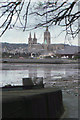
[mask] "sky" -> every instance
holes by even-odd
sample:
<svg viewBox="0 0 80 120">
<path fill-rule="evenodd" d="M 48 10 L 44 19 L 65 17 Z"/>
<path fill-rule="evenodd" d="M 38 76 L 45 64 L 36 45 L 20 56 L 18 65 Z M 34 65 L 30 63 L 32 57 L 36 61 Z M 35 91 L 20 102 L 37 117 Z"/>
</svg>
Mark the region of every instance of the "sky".
<svg viewBox="0 0 80 120">
<path fill-rule="evenodd" d="M 17 30 L 15 28 L 7 30 L 4 34 L 0 39 L 1 42 L 16 43 L 23 43 L 21 44 L 26 43 L 27 45 L 28 41 L 28 40 L 30 32 L 31 32 L 32 37 L 33 39 L 34 33 L 35 32 L 37 40 L 38 40 L 38 43 L 43 43 L 44 37 L 44 33 L 46 29 L 47 28 L 40 28 L 39 30 L 39 28 L 35 30 L 27 31 L 23 32 L 23 30 L 21 29 Z M 51 43 L 54 44 L 63 43 L 70 44 L 71 43 L 73 45 L 78 45 L 78 37 L 74 38 L 76 39 L 71 39 L 71 37 L 69 36 L 65 37 L 66 35 L 66 33 L 61 31 L 64 29 L 63 28 L 58 26 L 53 26 L 49 28 L 49 31 L 51 35 Z M 30 24 L 36 22 L 33 20 L 35 19 L 30 18 L 29 17 L 28 22 L 31 22 L 27 24 Z M 15 18 L 15 16 L 13 19 L 14 22 Z M 31 0 L 34 1 L 36 0 Z M 1 22 L 4 20 L 0 21 Z"/>
<path fill-rule="evenodd" d="M 28 41 L 28 40 L 30 32 L 31 32 L 32 39 L 34 36 L 34 32 L 35 32 L 37 40 L 38 40 L 38 43 L 43 43 L 44 37 L 44 33 L 46 28 L 41 28 L 43 29 L 38 29 L 30 31 L 27 31 L 23 32 L 22 30 L 14 30 L 16 29 L 7 30 L 5 34 L 2 36 L 1 41 L 1 42 L 16 43 L 26 43 L 27 45 Z M 64 43 L 65 41 L 66 44 L 70 44 L 68 40 L 70 40 L 70 41 L 73 45 L 77 45 L 78 43 L 78 37 L 76 37 L 76 38 L 71 40 L 71 38 L 67 36 L 67 38 L 64 37 L 66 36 L 64 31 L 61 35 L 59 35 L 60 31 L 63 31 L 61 29 L 56 27 L 55 25 L 52 30 L 50 27 L 49 30 L 49 31 L 51 35 L 51 43 L 53 44 Z"/>
</svg>

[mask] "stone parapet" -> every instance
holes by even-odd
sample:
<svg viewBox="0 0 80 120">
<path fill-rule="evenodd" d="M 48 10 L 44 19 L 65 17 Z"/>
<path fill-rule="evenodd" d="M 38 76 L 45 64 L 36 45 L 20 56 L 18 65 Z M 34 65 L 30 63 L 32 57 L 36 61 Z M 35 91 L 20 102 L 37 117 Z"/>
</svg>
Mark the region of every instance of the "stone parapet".
<svg viewBox="0 0 80 120">
<path fill-rule="evenodd" d="M 59 119 L 62 115 L 64 111 L 62 96 L 62 91 L 58 89 L 48 88 L 44 88 L 46 89 L 39 89 L 23 90 L 16 90 L 16 89 L 13 91 L 8 89 L 4 90 L 3 89 L 2 96 L 2 118 L 23 118 L 21 119 L 26 118 L 56 118 L 54 119 L 58 118 Z"/>
</svg>

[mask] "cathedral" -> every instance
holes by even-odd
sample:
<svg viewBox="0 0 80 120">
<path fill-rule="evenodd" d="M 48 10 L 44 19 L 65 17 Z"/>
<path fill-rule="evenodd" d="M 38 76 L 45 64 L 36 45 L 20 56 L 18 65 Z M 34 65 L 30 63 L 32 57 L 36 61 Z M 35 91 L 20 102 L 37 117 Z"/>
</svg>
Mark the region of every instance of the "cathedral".
<svg viewBox="0 0 80 120">
<path fill-rule="evenodd" d="M 42 44 L 38 43 L 37 42 L 36 34 L 34 32 L 34 38 L 32 38 L 31 33 L 31 31 L 28 39 L 28 52 L 33 53 L 46 54 L 48 54 L 52 52 L 53 53 L 57 52 L 55 51 L 59 49 L 64 49 L 64 44 L 51 44 L 51 37 L 50 33 L 48 29 L 48 27 L 46 27 L 46 31 L 44 33 L 44 40 Z"/>
</svg>

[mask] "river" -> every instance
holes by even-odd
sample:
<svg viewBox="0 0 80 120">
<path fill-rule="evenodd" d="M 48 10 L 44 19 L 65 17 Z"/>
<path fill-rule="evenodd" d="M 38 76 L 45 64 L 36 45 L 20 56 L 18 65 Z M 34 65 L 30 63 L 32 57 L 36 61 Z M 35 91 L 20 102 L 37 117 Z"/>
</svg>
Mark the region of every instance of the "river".
<svg viewBox="0 0 80 120">
<path fill-rule="evenodd" d="M 2 76 L 0 80 L 0 86 L 3 86 L 8 84 L 15 85 L 22 85 L 22 78 L 33 77 L 42 77 L 44 78 L 44 82 L 50 82 L 50 80 L 54 81 L 54 80 L 68 77 L 72 76 L 76 76 L 77 78 L 78 74 L 78 65 L 76 64 L 26 64 L 22 63 L 21 65 L 21 63 L 17 64 L 15 63 L 9 64 L 3 63 L 2 66 L 2 70 L 0 70 L 0 76 Z"/>
<path fill-rule="evenodd" d="M 8 64 L 10 63 L 3 63 L 2 66 L 2 70 L 0 70 L 0 75 L 1 77 L 0 82 L 0 86 L 4 86 L 8 84 L 15 85 L 22 85 L 22 78 L 33 77 L 43 77 L 43 81 L 46 87 L 48 86 L 49 87 L 60 87 L 62 89 L 63 97 L 63 101 L 65 109 L 65 116 L 63 117 L 68 118 L 78 118 L 78 95 L 80 96 L 78 93 L 78 87 L 79 73 L 78 68 L 79 68 L 78 64 L 27 64 L 21 63 L 23 64 L 17 63 L 19 64 L 14 63 Z"/>
</svg>

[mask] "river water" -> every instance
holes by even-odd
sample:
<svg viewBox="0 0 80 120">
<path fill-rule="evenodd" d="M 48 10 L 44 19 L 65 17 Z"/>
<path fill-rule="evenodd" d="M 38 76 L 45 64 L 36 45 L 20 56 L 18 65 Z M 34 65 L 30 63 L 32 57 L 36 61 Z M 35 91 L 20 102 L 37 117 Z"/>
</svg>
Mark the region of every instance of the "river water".
<svg viewBox="0 0 80 120">
<path fill-rule="evenodd" d="M 22 78 L 35 77 L 41 77 L 45 78 L 43 80 L 44 84 L 45 82 L 49 82 L 51 79 L 52 81 L 66 77 L 75 76 L 77 77 L 78 75 L 78 65 L 76 64 L 27 64 L 21 63 L 23 64 L 18 64 L 14 63 L 10 64 L 6 63 L 8 64 L 3 64 L 2 66 L 2 70 L 0 70 L 0 76 L 2 76 L 0 80 L 0 87 L 8 84 L 15 85 L 22 85 Z"/>
<path fill-rule="evenodd" d="M 8 64 L 3 64 L 2 66 L 2 70 L 0 70 L 0 86 L 4 86 L 8 84 L 15 85 L 22 85 L 22 78 L 33 77 L 42 77 L 44 78 L 43 81 L 46 85 L 51 85 L 49 86 L 50 88 L 52 83 L 52 87 L 56 87 L 56 86 L 61 88 L 62 89 L 63 97 L 63 102 L 65 107 L 66 105 L 65 110 L 66 112 L 64 117 L 67 118 L 78 118 L 78 83 L 77 85 L 78 81 L 79 73 L 78 68 L 79 68 L 78 64 L 22 64 L 24 63 L 20 64 L 19 63 L 17 64 L 12 63 L 10 64 L 6 63 Z"/>
</svg>

